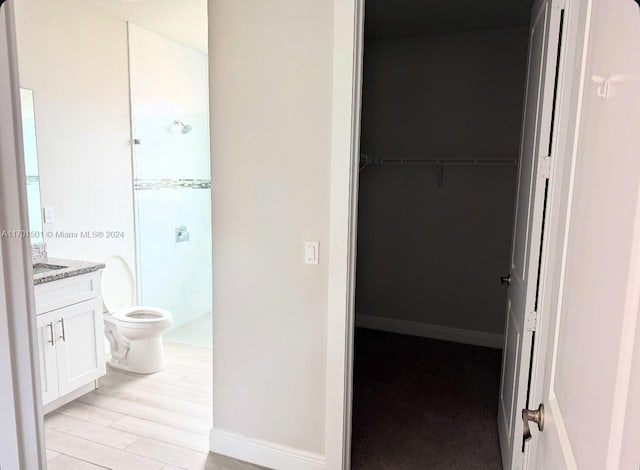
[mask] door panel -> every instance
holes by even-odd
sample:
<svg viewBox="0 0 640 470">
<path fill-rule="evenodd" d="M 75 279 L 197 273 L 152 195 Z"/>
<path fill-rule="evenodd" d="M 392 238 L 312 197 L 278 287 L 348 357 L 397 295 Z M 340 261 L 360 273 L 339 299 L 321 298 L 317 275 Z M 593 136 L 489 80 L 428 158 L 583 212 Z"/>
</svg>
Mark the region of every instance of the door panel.
<svg viewBox="0 0 640 470">
<path fill-rule="evenodd" d="M 545 188 L 547 183 L 549 155 L 555 91 L 562 8 L 557 0 L 538 0 L 532 9 L 529 50 L 529 56 L 522 139 L 519 166 L 518 189 L 515 218 L 508 296 L 499 409 L 498 414 L 498 425 L 503 464 L 506 469 L 522 468 L 523 462 L 523 428 L 520 414 L 525 405 L 529 378 L 533 336 L 536 293 L 540 255 L 542 247 L 542 232 L 545 204 Z"/>
<path fill-rule="evenodd" d="M 57 353 L 60 396 L 81 387 L 105 374 L 106 368 L 105 363 L 103 341 L 104 328 L 101 298 L 96 298 L 67 307 L 56 311 Z"/>
<path fill-rule="evenodd" d="M 524 120 L 524 131 L 522 137 L 519 167 L 519 183 L 515 217 L 519 221 L 515 225 L 511 263 L 511 269 L 519 282 L 527 282 L 527 267 L 529 263 L 528 251 L 530 239 L 529 235 L 530 221 L 532 216 L 533 194 L 535 187 L 535 163 L 538 153 L 536 144 L 540 96 L 542 89 L 544 67 L 543 66 L 548 10 L 548 4 L 544 3 L 537 16 L 533 17 L 530 34 L 529 53 L 529 63 Z"/>
<path fill-rule="evenodd" d="M 54 312 L 37 316 L 36 324 L 37 328 L 37 336 L 39 353 L 40 375 L 42 403 L 44 406 L 59 397 L 55 339 L 54 324 Z"/>
<path fill-rule="evenodd" d="M 504 333 L 513 339 L 506 343 L 501 380 L 501 389 L 500 401 L 503 420 L 509 420 L 504 423 L 504 427 L 511 433 L 513 432 L 513 417 L 511 411 L 513 408 L 513 401 L 516 397 L 515 392 L 515 388 L 517 384 L 518 368 L 517 360 L 518 356 L 517 352 L 520 350 L 521 334 L 514 322 L 513 314 L 510 301 L 508 302 L 507 317 L 507 324 Z"/>
<path fill-rule="evenodd" d="M 546 410 L 544 431 L 533 438 L 538 441 L 535 469 L 636 470 L 640 467 L 640 451 L 637 434 L 624 449 L 625 426 L 640 419 L 627 405 L 635 405 L 636 397 L 629 395 L 630 378 L 633 371 L 633 350 L 639 348 L 636 337 L 640 291 L 640 136 L 637 128 L 640 116 L 640 10 L 633 0 L 594 0 L 577 153 L 572 177 L 573 183 L 563 248 L 564 256 L 556 259 L 560 292 L 549 302 L 549 344 L 545 347 L 544 378 L 542 397 Z"/>
</svg>

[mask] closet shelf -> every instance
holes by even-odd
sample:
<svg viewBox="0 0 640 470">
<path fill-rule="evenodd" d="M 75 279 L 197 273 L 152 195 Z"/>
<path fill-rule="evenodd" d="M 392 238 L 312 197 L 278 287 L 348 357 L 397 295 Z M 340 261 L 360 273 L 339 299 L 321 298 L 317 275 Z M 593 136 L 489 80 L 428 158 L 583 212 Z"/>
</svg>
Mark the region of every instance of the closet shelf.
<svg viewBox="0 0 640 470">
<path fill-rule="evenodd" d="M 423 158 L 399 158 L 379 157 L 367 154 L 361 154 L 359 169 L 361 171 L 366 167 L 371 165 L 386 166 L 436 166 L 440 167 L 447 166 L 517 166 L 517 158 L 493 157 L 483 157 L 463 158 L 455 157 Z"/>
</svg>

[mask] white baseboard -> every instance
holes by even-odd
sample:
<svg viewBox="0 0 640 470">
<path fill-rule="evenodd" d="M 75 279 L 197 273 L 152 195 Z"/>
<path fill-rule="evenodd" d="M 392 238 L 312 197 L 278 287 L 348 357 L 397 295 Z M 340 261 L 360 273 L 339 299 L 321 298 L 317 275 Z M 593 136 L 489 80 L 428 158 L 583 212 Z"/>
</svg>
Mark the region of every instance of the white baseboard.
<svg viewBox="0 0 640 470">
<path fill-rule="evenodd" d="M 356 314 L 356 326 L 359 327 L 384 331 L 429 338 L 488 347 L 498 349 L 502 349 L 503 345 L 503 335 L 476 331 L 428 324 L 418 322 L 375 316 Z"/>
<path fill-rule="evenodd" d="M 210 433 L 210 451 L 240 460 L 278 470 L 325 470 L 325 460 L 323 455 L 273 443 L 249 438 L 235 433 L 213 428 Z"/>
</svg>

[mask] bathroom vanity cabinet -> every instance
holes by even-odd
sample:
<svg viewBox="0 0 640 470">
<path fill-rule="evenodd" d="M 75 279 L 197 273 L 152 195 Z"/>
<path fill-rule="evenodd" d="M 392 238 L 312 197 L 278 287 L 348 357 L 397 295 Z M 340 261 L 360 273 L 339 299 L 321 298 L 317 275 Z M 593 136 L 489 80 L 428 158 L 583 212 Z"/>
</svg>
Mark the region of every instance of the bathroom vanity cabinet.
<svg viewBox="0 0 640 470">
<path fill-rule="evenodd" d="M 106 373 L 104 339 L 103 305 L 100 290 L 100 272 L 96 271 L 38 284 L 34 287 L 42 396 L 45 413 L 57 408 L 85 393 L 96 388 L 96 380 Z"/>
</svg>

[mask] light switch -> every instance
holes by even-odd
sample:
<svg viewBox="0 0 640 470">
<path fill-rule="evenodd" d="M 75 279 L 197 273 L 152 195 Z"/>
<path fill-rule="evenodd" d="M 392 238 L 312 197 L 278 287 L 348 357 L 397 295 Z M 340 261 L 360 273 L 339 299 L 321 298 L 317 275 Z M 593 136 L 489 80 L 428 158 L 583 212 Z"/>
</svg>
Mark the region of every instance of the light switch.
<svg viewBox="0 0 640 470">
<path fill-rule="evenodd" d="M 48 224 L 51 223 L 55 223 L 55 211 L 53 208 L 49 207 L 44 207 L 43 210 L 43 222 Z"/>
<path fill-rule="evenodd" d="M 304 256 L 305 264 L 312 264 L 317 265 L 319 262 L 319 241 L 305 241 L 305 251 Z"/>
</svg>

